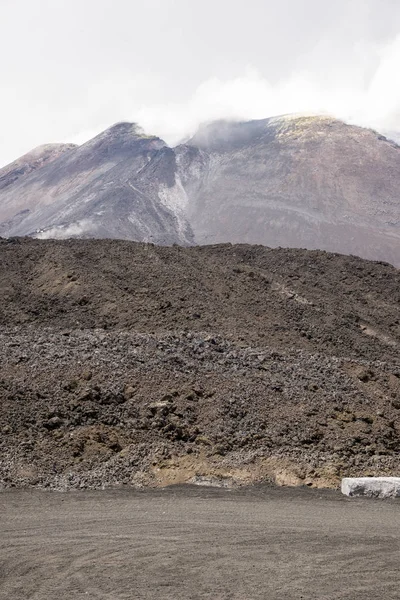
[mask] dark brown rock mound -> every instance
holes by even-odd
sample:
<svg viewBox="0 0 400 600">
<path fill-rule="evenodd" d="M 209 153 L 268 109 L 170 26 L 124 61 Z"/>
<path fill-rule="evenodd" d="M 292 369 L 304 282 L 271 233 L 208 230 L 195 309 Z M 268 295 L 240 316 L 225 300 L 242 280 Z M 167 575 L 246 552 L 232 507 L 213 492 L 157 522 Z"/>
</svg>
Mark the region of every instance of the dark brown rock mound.
<svg viewBox="0 0 400 600">
<path fill-rule="evenodd" d="M 0 321 L 3 325 L 28 324 L 61 328 L 87 328 L 128 329 L 146 333 L 182 329 L 217 332 L 237 342 L 287 348 L 295 347 L 338 355 L 379 359 L 398 356 L 400 283 L 399 271 L 387 264 L 369 262 L 357 258 L 314 251 L 279 249 L 272 250 L 261 246 L 238 246 L 226 245 L 184 248 L 106 240 L 89 240 L 42 241 L 18 238 L 0 241 Z"/>
<path fill-rule="evenodd" d="M 259 246 L 166 247 L 115 241 L 46 241 L 15 239 L 0 242 L 0 356 L 0 485 L 47 485 L 63 488 L 84 486 L 99 487 L 116 484 L 153 485 L 188 481 L 233 483 L 272 480 L 282 483 L 332 486 L 345 474 L 389 474 L 398 471 L 400 441 L 399 272 L 390 265 L 316 251 L 270 249 Z"/>
</svg>

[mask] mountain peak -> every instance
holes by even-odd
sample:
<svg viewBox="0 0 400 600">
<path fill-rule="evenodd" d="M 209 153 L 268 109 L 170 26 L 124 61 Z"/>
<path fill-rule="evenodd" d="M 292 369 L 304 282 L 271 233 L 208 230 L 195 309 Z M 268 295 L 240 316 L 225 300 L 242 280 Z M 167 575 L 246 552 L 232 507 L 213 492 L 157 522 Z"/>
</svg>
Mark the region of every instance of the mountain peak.
<svg viewBox="0 0 400 600">
<path fill-rule="evenodd" d="M 242 121 L 228 120 L 219 120 L 201 124 L 198 130 L 186 144 L 211 152 L 228 152 L 240 149 L 257 142 L 266 142 L 279 141 L 283 143 L 288 141 L 305 142 L 321 140 L 331 135 L 346 137 L 359 137 L 372 136 L 382 141 L 392 142 L 373 130 L 350 124 L 328 115 L 285 114 L 259 120 Z"/>
<path fill-rule="evenodd" d="M 146 137 L 143 130 L 137 123 L 133 122 L 117 122 L 109 127 L 103 132 L 99 135 L 120 136 L 125 136 Z"/>
<path fill-rule="evenodd" d="M 325 115 L 282 115 L 254 121 L 236 121 L 222 120 L 203 124 L 189 142 L 171 149 L 159 137 L 146 135 L 136 123 L 122 122 L 116 123 L 91 140 L 27 175 L 20 172 L 26 158 L 17 161 L 11 179 L 9 171 L 0 193 L 0 235 L 31 235 L 41 237 L 114 237 L 161 243 L 206 244 L 224 242 L 327 249 L 400 264 L 400 208 L 398 198 L 400 179 L 400 148 L 375 131 L 352 125 Z M 47 147 L 35 151 L 46 155 Z"/>
<path fill-rule="evenodd" d="M 111 155 L 115 152 L 122 152 L 126 153 L 135 152 L 139 144 L 140 148 L 145 146 L 150 150 L 159 148 L 166 146 L 165 142 L 156 136 L 152 135 L 146 135 L 141 127 L 137 123 L 123 122 L 118 122 L 88 141 L 80 147 L 80 152 L 85 153 L 89 150 L 93 152 L 95 148 L 104 150 Z"/>
<path fill-rule="evenodd" d="M 308 116 L 304 115 L 288 114 L 264 119 L 247 121 L 227 120 L 218 120 L 202 124 L 194 136 L 189 140 L 188 144 L 195 146 L 204 150 L 222 152 L 229 151 L 249 144 L 261 136 L 265 141 L 268 139 L 272 140 L 285 133 L 312 130 L 329 127 L 335 124 L 345 125 L 344 123 L 328 116 L 320 115 Z"/>
</svg>

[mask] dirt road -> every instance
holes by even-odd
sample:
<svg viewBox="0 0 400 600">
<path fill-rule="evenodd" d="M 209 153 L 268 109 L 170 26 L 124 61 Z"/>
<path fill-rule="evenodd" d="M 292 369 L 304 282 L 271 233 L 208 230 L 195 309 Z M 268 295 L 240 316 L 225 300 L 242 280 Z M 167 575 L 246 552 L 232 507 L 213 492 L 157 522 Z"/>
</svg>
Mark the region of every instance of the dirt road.
<svg viewBox="0 0 400 600">
<path fill-rule="evenodd" d="M 396 501 L 349 500 L 331 491 L 262 488 L 242 491 L 218 490 L 188 487 L 144 492 L 122 491 L 55 493 L 24 491 L 10 491 L 0 493 L 0 600 L 158 599 L 279 600 L 398 599 L 400 583 L 400 504 Z"/>
</svg>

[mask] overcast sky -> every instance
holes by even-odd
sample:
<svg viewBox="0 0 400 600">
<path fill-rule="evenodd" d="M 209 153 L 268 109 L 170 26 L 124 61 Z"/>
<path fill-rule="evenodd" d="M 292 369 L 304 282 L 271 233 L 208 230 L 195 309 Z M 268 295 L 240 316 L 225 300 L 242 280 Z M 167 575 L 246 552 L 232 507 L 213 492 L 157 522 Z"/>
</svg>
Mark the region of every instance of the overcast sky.
<svg viewBox="0 0 400 600">
<path fill-rule="evenodd" d="M 192 132 L 199 122 L 221 117 L 260 118 L 290 112 L 327 112 L 359 124 L 400 131 L 400 0 L 165 0 L 0 0 L 0 41 L 1 63 L 0 109 L 0 165 L 7 163 L 32 148 L 45 142 L 68 141 L 82 142 L 117 121 L 133 120 L 172 143 Z"/>
</svg>

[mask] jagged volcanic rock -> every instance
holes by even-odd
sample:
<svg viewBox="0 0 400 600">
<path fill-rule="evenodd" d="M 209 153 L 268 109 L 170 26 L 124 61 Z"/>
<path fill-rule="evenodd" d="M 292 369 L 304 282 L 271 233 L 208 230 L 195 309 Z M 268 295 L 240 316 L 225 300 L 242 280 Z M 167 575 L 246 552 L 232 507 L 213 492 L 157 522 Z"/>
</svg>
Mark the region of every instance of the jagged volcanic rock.
<svg viewBox="0 0 400 600">
<path fill-rule="evenodd" d="M 116 485 L 148 485 L 211 480 L 227 484 L 260 481 L 321 486 L 337 486 L 341 476 L 394 475 L 399 472 L 400 424 L 400 374 L 399 271 L 389 265 L 324 252 L 266 248 L 259 246 L 167 247 L 112 240 L 13 240 L 0 240 L 0 486 L 52 486 L 59 489 Z"/>
</svg>

